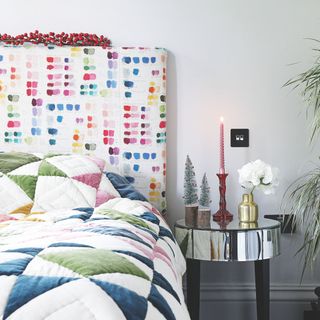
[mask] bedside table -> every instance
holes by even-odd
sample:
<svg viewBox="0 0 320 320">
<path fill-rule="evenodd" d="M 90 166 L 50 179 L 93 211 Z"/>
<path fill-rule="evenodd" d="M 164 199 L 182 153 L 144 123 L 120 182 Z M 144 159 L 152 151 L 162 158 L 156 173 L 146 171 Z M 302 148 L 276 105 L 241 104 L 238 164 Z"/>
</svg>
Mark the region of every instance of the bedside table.
<svg viewBox="0 0 320 320">
<path fill-rule="evenodd" d="M 231 222 L 222 224 L 211 220 L 210 225 L 206 226 L 192 226 L 186 224 L 184 219 L 180 220 L 175 223 L 175 232 L 176 238 L 187 261 L 187 304 L 190 314 L 192 320 L 199 320 L 200 292 L 200 261 L 226 262 L 241 261 L 246 262 L 253 261 L 255 265 L 255 274 L 256 294 L 257 320 L 269 320 L 270 298 L 270 268 L 269 263 L 270 259 L 280 254 L 280 232 L 281 226 L 279 222 L 269 219 L 259 219 L 257 223 L 240 223 L 238 219 L 234 218 Z"/>
</svg>

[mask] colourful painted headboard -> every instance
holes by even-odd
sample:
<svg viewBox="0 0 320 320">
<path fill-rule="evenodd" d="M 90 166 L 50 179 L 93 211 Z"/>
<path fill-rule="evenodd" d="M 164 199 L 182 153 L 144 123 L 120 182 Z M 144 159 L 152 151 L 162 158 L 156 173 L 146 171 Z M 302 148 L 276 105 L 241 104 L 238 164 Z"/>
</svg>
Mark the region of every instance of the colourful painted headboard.
<svg viewBox="0 0 320 320">
<path fill-rule="evenodd" d="M 165 212 L 166 134 L 166 51 L 162 49 L 130 48 L 71 47 L 29 46 L 16 47 L 0 46 L 0 150 L 5 151 L 88 153 L 108 159 L 108 170 L 134 177 L 136 186 L 160 211 Z"/>
</svg>

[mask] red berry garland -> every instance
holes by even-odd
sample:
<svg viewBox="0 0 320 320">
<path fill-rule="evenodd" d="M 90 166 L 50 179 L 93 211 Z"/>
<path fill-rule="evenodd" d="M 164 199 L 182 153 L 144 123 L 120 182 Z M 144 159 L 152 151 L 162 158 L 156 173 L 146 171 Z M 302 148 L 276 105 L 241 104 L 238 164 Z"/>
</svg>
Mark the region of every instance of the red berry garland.
<svg viewBox="0 0 320 320">
<path fill-rule="evenodd" d="M 52 32 L 48 33 L 41 33 L 37 30 L 33 31 L 35 32 L 26 33 L 15 36 L 13 36 L 6 34 L 0 34 L 0 41 L 6 44 L 15 45 L 22 45 L 25 43 L 41 44 L 48 45 L 65 46 L 63 45 L 72 46 L 101 46 L 104 48 L 111 46 L 111 42 L 108 38 L 103 36 L 104 35 L 99 36 L 95 34 L 83 33 L 71 33 L 69 34 L 64 32 L 60 33 L 56 33 Z"/>
</svg>

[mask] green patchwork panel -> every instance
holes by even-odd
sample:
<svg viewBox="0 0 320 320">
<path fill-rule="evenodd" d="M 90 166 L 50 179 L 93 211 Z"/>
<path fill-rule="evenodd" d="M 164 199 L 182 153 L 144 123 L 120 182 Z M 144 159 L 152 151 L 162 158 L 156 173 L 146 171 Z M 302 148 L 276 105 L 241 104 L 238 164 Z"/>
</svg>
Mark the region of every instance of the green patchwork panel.
<svg viewBox="0 0 320 320">
<path fill-rule="evenodd" d="M 55 166 L 45 160 L 43 160 L 40 165 L 38 174 L 40 175 L 38 176 L 54 176 L 67 177 L 67 175 L 62 171 Z"/>
<path fill-rule="evenodd" d="M 152 228 L 142 219 L 129 214 L 124 213 L 116 210 L 110 209 L 102 209 L 104 208 L 97 210 L 96 213 L 109 216 L 110 217 L 114 220 L 120 220 L 125 221 L 133 225 L 136 225 L 150 230 L 155 233 L 157 232 Z"/>
<path fill-rule="evenodd" d="M 5 174 L 10 172 L 26 164 L 34 162 L 41 160 L 41 159 L 31 154 L 25 153 L 20 153 L 10 152 L 8 153 L 0 153 L 0 172 L 5 173 Z"/>
<path fill-rule="evenodd" d="M 12 175 L 8 174 L 8 177 L 16 183 L 29 197 L 29 198 L 33 200 L 34 198 L 37 180 L 38 178 L 37 176 L 19 175 Z"/>
<path fill-rule="evenodd" d="M 111 251 L 102 249 L 80 249 L 76 250 L 54 253 L 40 255 L 41 258 L 58 264 L 86 277 L 100 274 L 111 273 L 118 273 L 129 274 L 149 280 L 149 277 L 138 267 L 127 259 Z"/>
</svg>

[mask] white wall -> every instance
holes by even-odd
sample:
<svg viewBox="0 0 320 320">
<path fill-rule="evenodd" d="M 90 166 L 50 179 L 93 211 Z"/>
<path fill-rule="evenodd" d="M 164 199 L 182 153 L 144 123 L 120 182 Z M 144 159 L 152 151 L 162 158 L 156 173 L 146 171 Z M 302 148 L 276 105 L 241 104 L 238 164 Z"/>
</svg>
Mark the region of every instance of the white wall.
<svg viewBox="0 0 320 320">
<path fill-rule="evenodd" d="M 213 191 L 213 209 L 217 209 L 217 181 L 215 174 L 218 169 L 218 123 L 220 115 L 224 116 L 227 129 L 241 127 L 250 129 L 250 149 L 232 149 L 227 142 L 226 151 L 227 170 L 230 174 L 228 181 L 228 203 L 230 211 L 235 212 L 241 195 L 241 190 L 237 183 L 237 169 L 247 161 L 260 158 L 280 168 L 282 174 L 281 185 L 276 196 L 255 195 L 262 213 L 278 213 L 284 189 L 302 172 L 309 159 L 314 159 L 318 149 L 312 155 L 307 143 L 307 125 L 302 103 L 298 94 L 281 88 L 282 84 L 313 61 L 312 43 L 303 38 L 320 38 L 318 31 L 320 24 L 320 2 L 316 0 L 196 0 L 163 0 L 159 1 L 141 0 L 101 0 L 81 1 L 71 0 L 41 1 L 10 0 L 2 3 L 0 25 L 0 32 L 14 34 L 38 29 L 44 32 L 53 31 L 102 33 L 110 37 L 115 45 L 136 45 L 165 47 L 170 51 L 168 73 L 168 205 L 171 223 L 184 215 L 182 198 L 185 154 L 190 154 L 200 180 L 202 173 L 207 172 Z M 311 284 L 320 283 L 320 275 L 308 276 L 303 287 L 299 288 L 299 276 L 298 259 L 293 257 L 300 240 L 298 235 L 283 237 L 282 256 L 272 262 L 273 297 L 282 292 L 284 300 L 290 300 L 294 303 L 280 303 L 281 299 L 276 298 L 272 319 L 282 319 L 282 314 L 298 309 L 290 319 L 301 319 L 301 307 L 289 295 L 293 292 L 297 301 L 307 297 Z M 252 265 L 223 265 L 205 264 L 203 268 L 204 296 L 203 319 L 210 319 L 210 310 L 216 307 L 217 312 L 222 310 L 222 304 L 216 304 L 215 281 L 230 289 L 242 282 L 251 288 L 253 272 Z M 237 312 L 236 319 L 249 319 L 254 310 L 249 298 L 244 298 L 248 303 L 248 307 L 228 309 Z M 227 320 L 236 318 L 230 312 L 217 318 Z M 302 62 L 298 65 L 288 66 L 293 62 Z M 243 293 L 239 291 L 238 298 L 242 299 Z"/>
</svg>

